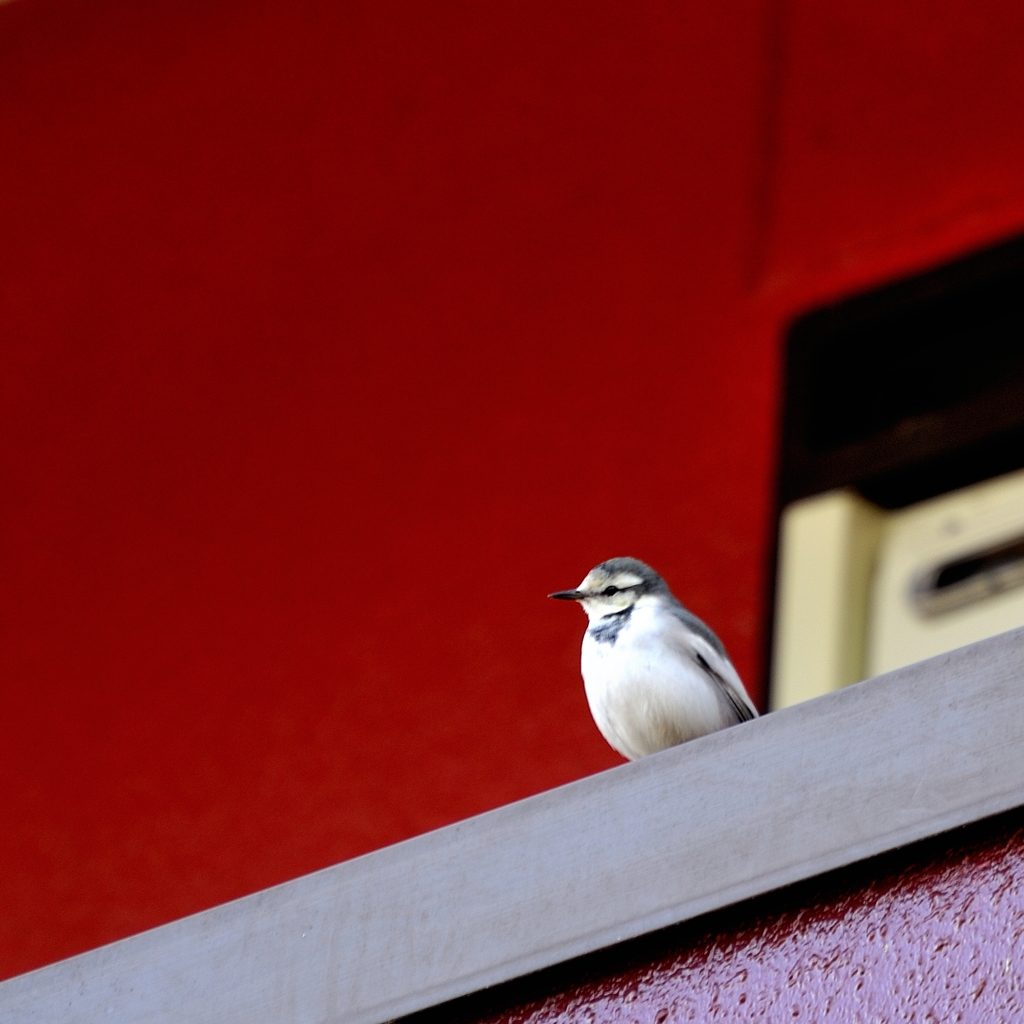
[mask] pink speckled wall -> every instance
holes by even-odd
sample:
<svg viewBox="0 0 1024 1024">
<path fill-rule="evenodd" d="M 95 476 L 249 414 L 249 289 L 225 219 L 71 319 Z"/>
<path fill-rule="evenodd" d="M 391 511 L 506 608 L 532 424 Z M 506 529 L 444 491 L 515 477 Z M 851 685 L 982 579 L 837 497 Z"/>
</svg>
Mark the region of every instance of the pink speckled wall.
<svg viewBox="0 0 1024 1024">
<path fill-rule="evenodd" d="M 1017 814 L 1011 820 L 985 825 L 839 873 L 824 880 L 705 921 L 667 955 L 663 950 L 652 963 L 582 983 L 509 1012 L 476 1017 L 491 1024 L 663 1024 L 687 1021 L 781 1021 L 785 1020 L 990 1022 L 1024 1020 L 1024 829 Z"/>
</svg>

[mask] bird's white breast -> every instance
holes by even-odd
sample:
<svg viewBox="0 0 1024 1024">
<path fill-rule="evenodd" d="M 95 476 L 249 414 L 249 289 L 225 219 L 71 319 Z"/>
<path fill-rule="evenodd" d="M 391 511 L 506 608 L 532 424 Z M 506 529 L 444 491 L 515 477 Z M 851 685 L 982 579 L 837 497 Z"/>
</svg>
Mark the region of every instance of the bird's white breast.
<svg viewBox="0 0 1024 1024">
<path fill-rule="evenodd" d="M 588 703 L 598 728 L 611 746 L 632 760 L 732 724 L 715 683 L 688 652 L 684 628 L 661 603 L 645 597 L 638 601 L 613 642 L 599 642 L 589 629 L 582 644 L 581 666 Z"/>
</svg>

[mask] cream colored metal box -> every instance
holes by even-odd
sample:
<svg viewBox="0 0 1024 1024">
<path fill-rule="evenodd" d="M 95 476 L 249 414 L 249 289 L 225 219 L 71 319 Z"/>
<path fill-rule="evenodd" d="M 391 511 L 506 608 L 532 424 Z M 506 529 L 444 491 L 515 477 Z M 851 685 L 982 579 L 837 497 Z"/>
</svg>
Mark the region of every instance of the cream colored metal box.
<svg viewBox="0 0 1024 1024">
<path fill-rule="evenodd" d="M 881 510 L 848 488 L 793 502 L 781 516 L 771 706 L 783 707 L 1024 624 L 1024 470 L 893 511 Z"/>
</svg>

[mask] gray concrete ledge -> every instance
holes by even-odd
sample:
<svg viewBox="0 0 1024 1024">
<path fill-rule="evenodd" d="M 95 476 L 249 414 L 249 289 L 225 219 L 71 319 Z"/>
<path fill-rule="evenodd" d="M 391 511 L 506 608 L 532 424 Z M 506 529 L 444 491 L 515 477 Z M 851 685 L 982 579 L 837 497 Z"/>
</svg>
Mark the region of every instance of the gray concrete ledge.
<svg viewBox="0 0 1024 1024">
<path fill-rule="evenodd" d="M 1024 803 L 1024 628 L 523 801 L 67 960 L 0 984 L 0 1019 L 9 1024 L 72 1022 L 255 1024 L 377 1024 L 997 813 Z"/>
</svg>

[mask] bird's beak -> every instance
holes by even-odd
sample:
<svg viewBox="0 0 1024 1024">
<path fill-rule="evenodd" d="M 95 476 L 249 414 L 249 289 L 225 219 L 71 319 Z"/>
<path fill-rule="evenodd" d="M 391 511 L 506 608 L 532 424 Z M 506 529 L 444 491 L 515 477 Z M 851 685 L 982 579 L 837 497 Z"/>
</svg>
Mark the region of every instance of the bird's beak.
<svg viewBox="0 0 1024 1024">
<path fill-rule="evenodd" d="M 547 596 L 552 599 L 578 601 L 588 596 L 578 589 L 573 589 L 551 593 Z"/>
</svg>

